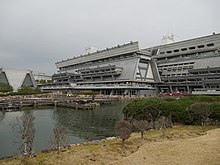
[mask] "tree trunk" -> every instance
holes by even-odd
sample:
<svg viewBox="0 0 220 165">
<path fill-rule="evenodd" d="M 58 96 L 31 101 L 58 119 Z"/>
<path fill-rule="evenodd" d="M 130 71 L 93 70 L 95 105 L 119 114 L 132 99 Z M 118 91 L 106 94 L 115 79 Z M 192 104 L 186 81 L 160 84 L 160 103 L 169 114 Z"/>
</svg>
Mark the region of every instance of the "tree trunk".
<svg viewBox="0 0 220 165">
<path fill-rule="evenodd" d="M 141 137 L 143 140 L 144 131 L 141 131 Z"/>
</svg>

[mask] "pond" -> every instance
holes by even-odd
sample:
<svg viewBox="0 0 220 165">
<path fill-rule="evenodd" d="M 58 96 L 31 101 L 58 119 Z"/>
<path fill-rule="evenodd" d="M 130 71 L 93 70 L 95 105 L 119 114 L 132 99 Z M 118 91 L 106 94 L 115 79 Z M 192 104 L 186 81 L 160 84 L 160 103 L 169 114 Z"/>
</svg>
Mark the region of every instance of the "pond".
<svg viewBox="0 0 220 165">
<path fill-rule="evenodd" d="M 53 128 L 62 126 L 67 128 L 68 132 L 68 144 L 74 144 L 81 143 L 85 141 L 96 140 L 117 135 L 114 129 L 115 123 L 123 116 L 122 111 L 123 106 L 124 107 L 125 103 L 119 102 L 102 106 L 93 110 L 78 110 L 62 108 L 55 108 L 37 109 L 27 110 L 12 112 L 4 112 L 0 111 L 0 158 L 7 156 L 15 155 L 20 153 L 19 149 L 20 145 L 20 141 L 18 130 L 14 129 L 13 125 L 17 123 L 17 118 L 21 117 L 23 113 L 32 113 L 35 118 L 34 121 L 34 126 L 36 131 L 35 135 L 34 144 L 34 148 L 35 152 L 37 152 L 52 147 Z"/>
</svg>

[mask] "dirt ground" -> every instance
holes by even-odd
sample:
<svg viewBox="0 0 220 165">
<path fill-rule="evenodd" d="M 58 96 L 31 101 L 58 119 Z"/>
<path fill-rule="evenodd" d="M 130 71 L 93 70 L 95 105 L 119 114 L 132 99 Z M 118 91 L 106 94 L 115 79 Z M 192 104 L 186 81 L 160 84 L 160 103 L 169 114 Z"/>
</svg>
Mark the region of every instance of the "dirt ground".
<svg viewBox="0 0 220 165">
<path fill-rule="evenodd" d="M 141 165 L 165 165 L 163 164 L 175 165 L 220 165 L 220 129 L 215 129 L 207 132 L 207 134 L 205 135 L 189 139 L 178 140 L 172 141 L 156 142 L 144 144 L 138 151 L 123 159 L 111 164 L 126 165 L 132 165 L 136 164 Z"/>
<path fill-rule="evenodd" d="M 102 140 L 96 144 L 90 142 L 80 145 L 78 145 L 63 149 L 61 152 L 54 151 L 46 153 L 43 152 L 36 154 L 36 157 L 31 158 L 21 161 L 21 157 L 11 158 L 0 160 L 0 164 L 6 165 L 26 164 L 43 165 L 107 165 L 105 164 L 112 165 L 220 165 L 220 128 L 207 128 L 195 126 L 182 126 L 167 130 L 167 137 L 162 136 L 161 130 L 154 130 L 145 132 L 143 140 L 138 133 L 133 133 L 123 146 L 119 137 L 112 140 Z"/>
</svg>

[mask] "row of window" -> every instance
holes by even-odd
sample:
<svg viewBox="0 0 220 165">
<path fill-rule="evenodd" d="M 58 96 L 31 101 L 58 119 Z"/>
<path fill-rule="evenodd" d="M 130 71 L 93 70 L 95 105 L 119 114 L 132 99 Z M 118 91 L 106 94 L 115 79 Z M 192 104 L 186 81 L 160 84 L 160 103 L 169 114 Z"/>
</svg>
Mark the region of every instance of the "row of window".
<svg viewBox="0 0 220 165">
<path fill-rule="evenodd" d="M 167 57 L 157 57 L 157 61 L 170 60 L 170 61 L 173 60 L 179 60 L 179 58 L 196 58 L 208 56 L 213 55 L 213 53 L 217 52 L 215 51 L 211 50 L 213 51 L 206 51 L 194 53 L 180 54 L 173 56 L 174 55 Z"/>
<path fill-rule="evenodd" d="M 193 73 L 185 73 L 187 72 L 183 73 L 178 73 L 180 72 L 172 73 L 165 73 L 163 72 L 161 76 L 162 78 L 167 77 L 175 77 L 189 75 L 202 75 L 206 74 L 211 75 L 220 73 L 220 72 L 214 72 L 206 73 L 208 72 L 205 73 L 201 73 L 203 72 L 199 73 L 195 74 L 196 73 L 191 74 Z M 209 77 L 206 79 L 219 79 L 219 76 L 215 77 Z"/>
<path fill-rule="evenodd" d="M 187 79 L 183 79 L 169 80 L 165 80 L 165 82 L 179 82 L 180 84 L 180 82 L 184 83 L 191 82 L 196 82 L 194 81 L 199 82 L 201 82 L 201 80 L 202 79 L 198 78 L 193 79 L 189 78 Z"/>
<path fill-rule="evenodd" d="M 184 63 L 179 63 L 173 64 L 169 64 L 158 66 L 158 68 L 164 68 L 176 66 L 178 67 L 179 66 L 187 65 L 194 64 L 194 62 L 186 62 Z"/>
<path fill-rule="evenodd" d="M 167 74 L 160 76 L 163 78 L 168 77 L 172 77 L 185 76 L 189 74 L 187 73 L 179 73 L 177 74 Z"/>
<path fill-rule="evenodd" d="M 192 74 L 216 74 L 220 73 L 220 70 L 212 70 L 214 71 L 210 70 L 212 71 L 200 71 L 194 72 L 196 71 L 192 72 L 190 73 Z"/>
<path fill-rule="evenodd" d="M 167 54 L 173 53 L 177 53 L 181 51 L 193 50 L 197 48 L 201 49 L 199 48 L 205 48 L 205 46 L 210 47 L 214 46 L 214 43 L 209 43 L 205 45 L 192 46 L 187 48 L 176 49 L 174 50 L 169 50 L 165 52 L 160 52 L 160 55 L 168 53 Z"/>
<path fill-rule="evenodd" d="M 136 54 L 122 54 L 124 55 L 114 56 L 116 57 L 111 57 L 107 58 L 94 61 L 87 62 L 73 65 L 71 65 L 59 68 L 61 70 L 69 70 L 77 68 L 81 68 L 83 65 L 83 67 L 87 66 L 96 65 L 101 63 L 102 64 L 106 62 L 115 61 L 121 60 L 127 58 L 136 56 Z"/>
<path fill-rule="evenodd" d="M 190 66 L 178 67 L 169 68 L 165 68 L 162 70 L 167 70 L 169 72 L 174 71 L 174 72 L 178 70 L 179 71 L 191 69 L 193 69 L 193 65 L 188 65 Z"/>
<path fill-rule="evenodd" d="M 183 64 L 179 65 L 177 64 L 173 65 L 169 65 L 169 67 L 159 67 L 158 69 L 161 73 L 162 71 L 163 76 L 165 73 L 165 75 L 169 72 L 179 72 L 186 71 L 190 69 L 193 69 L 193 63 L 185 63 L 185 65 L 181 65 Z"/>
</svg>

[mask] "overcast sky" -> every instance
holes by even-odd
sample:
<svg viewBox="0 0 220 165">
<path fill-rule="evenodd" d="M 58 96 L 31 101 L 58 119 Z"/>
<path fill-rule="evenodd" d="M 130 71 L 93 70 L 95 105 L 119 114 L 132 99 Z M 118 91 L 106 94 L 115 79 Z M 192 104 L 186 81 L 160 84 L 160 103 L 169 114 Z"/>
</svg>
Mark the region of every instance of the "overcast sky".
<svg viewBox="0 0 220 165">
<path fill-rule="evenodd" d="M 167 33 L 173 33 L 177 40 L 182 40 L 211 34 L 220 32 L 220 23 L 219 19 L 220 13 L 220 0 L 0 0 L 0 67 L 4 67 L 22 69 L 29 69 L 35 72 L 43 72 L 51 74 L 56 72 L 55 62 L 83 54 L 86 47 L 91 46 L 101 49 L 114 46 L 132 41 L 139 41 L 140 48 L 144 48 L 159 45 L 163 36 Z"/>
</svg>

